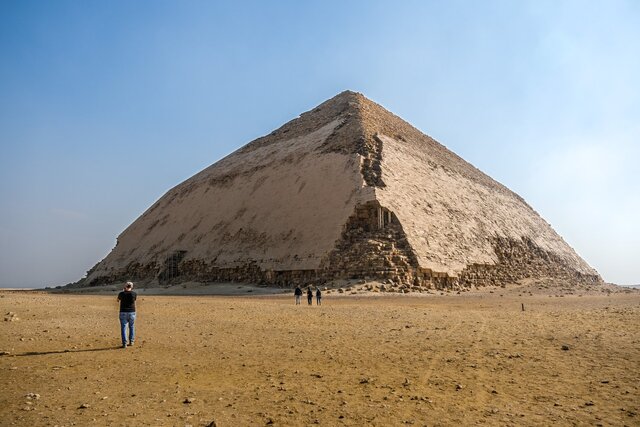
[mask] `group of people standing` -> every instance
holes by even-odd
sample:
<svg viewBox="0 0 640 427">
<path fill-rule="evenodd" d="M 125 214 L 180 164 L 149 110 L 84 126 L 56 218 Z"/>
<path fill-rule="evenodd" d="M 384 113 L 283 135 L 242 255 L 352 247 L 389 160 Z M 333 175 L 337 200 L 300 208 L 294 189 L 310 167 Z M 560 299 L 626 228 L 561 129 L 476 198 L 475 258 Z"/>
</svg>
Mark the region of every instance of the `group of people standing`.
<svg viewBox="0 0 640 427">
<path fill-rule="evenodd" d="M 294 289 L 295 301 L 296 305 L 300 305 L 303 292 L 300 286 L 296 286 L 295 291 Z M 307 295 L 308 305 L 312 305 L 313 297 L 314 293 L 310 285 L 307 289 Z M 321 305 L 321 301 L 322 295 L 321 291 L 318 286 L 315 289 L 316 305 Z"/>
</svg>

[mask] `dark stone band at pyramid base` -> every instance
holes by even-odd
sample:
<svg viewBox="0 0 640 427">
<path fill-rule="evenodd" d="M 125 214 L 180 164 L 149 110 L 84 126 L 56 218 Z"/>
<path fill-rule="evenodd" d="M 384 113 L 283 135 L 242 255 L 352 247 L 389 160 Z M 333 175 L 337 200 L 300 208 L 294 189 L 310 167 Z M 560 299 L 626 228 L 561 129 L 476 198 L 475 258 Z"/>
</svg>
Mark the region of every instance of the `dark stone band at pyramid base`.
<svg viewBox="0 0 640 427">
<path fill-rule="evenodd" d="M 79 286 L 96 286 L 132 280 L 147 284 L 172 285 L 190 281 L 201 282 L 227 282 L 247 283 L 291 289 L 297 285 L 324 285 L 336 280 L 354 280 L 377 281 L 389 284 L 388 290 L 404 291 L 413 290 L 457 290 L 488 286 L 504 286 L 525 279 L 553 279 L 574 284 L 603 284 L 600 276 L 581 273 L 567 266 L 556 256 L 539 248 L 530 239 L 516 240 L 497 238 L 492 242 L 499 261 L 496 265 L 478 264 L 470 265 L 456 277 L 417 266 L 415 259 L 406 249 L 398 248 L 397 241 L 402 229 L 394 228 L 392 221 L 383 234 L 376 229 L 367 233 L 358 241 L 367 241 L 367 245 L 347 245 L 345 252 L 341 251 L 341 243 L 353 238 L 353 230 L 345 230 L 342 241 L 329 256 L 325 265 L 316 270 L 263 270 L 253 263 L 231 268 L 221 268 L 198 259 L 183 259 L 175 264 L 176 256 L 168 257 L 164 264 L 152 263 L 147 264 L 131 263 L 124 269 L 112 275 L 99 277 L 90 283 L 78 282 Z M 382 248 L 373 254 L 370 250 L 372 245 Z"/>
</svg>

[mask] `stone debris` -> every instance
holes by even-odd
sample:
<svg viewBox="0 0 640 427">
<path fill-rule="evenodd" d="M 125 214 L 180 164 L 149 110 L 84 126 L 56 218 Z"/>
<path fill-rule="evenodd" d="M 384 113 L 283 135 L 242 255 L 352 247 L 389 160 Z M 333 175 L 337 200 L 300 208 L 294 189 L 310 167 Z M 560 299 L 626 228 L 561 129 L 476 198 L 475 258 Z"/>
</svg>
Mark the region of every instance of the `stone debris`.
<svg viewBox="0 0 640 427">
<path fill-rule="evenodd" d="M 4 320 L 9 322 L 18 321 L 19 319 L 16 314 L 17 313 L 11 312 L 7 312 L 5 315 Z"/>
</svg>

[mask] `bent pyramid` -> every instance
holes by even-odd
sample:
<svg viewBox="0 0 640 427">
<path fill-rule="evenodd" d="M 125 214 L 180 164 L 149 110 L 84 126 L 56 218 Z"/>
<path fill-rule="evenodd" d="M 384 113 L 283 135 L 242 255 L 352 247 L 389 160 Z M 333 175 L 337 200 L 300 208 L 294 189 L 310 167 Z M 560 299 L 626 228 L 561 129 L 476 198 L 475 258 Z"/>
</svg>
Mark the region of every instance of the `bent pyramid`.
<svg viewBox="0 0 640 427">
<path fill-rule="evenodd" d="M 406 122 L 360 94 L 346 91 L 296 118 L 270 134 L 253 141 L 168 191 L 118 237 L 116 247 L 90 271 L 80 285 L 88 286 L 125 280 L 160 281 L 245 281 L 284 286 L 343 278 L 388 279 L 417 286 L 444 287 L 508 283 L 524 278 L 556 277 L 578 281 L 601 282 L 600 277 L 523 199 Z"/>
</svg>

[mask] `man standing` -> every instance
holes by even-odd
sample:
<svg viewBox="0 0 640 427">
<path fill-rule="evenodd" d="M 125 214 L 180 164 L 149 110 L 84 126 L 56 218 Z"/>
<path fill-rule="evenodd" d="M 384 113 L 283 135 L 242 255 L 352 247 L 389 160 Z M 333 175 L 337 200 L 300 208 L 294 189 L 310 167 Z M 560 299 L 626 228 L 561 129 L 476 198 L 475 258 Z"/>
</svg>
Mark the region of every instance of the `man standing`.
<svg viewBox="0 0 640 427">
<path fill-rule="evenodd" d="M 299 286 L 296 286 L 295 290 L 294 292 L 296 305 L 300 305 L 301 295 L 302 297 L 302 291 Z"/>
<path fill-rule="evenodd" d="M 321 305 L 321 302 L 322 294 L 320 289 L 317 285 L 316 287 L 316 303 L 317 305 Z"/>
<path fill-rule="evenodd" d="M 121 328 L 122 347 L 126 349 L 127 345 L 134 346 L 135 334 L 135 328 L 136 308 L 135 303 L 137 295 L 133 290 L 133 282 L 127 282 L 123 290 L 118 295 L 117 299 L 120 303 L 120 311 L 119 316 Z M 127 338 L 127 328 L 129 333 Z"/>
</svg>

